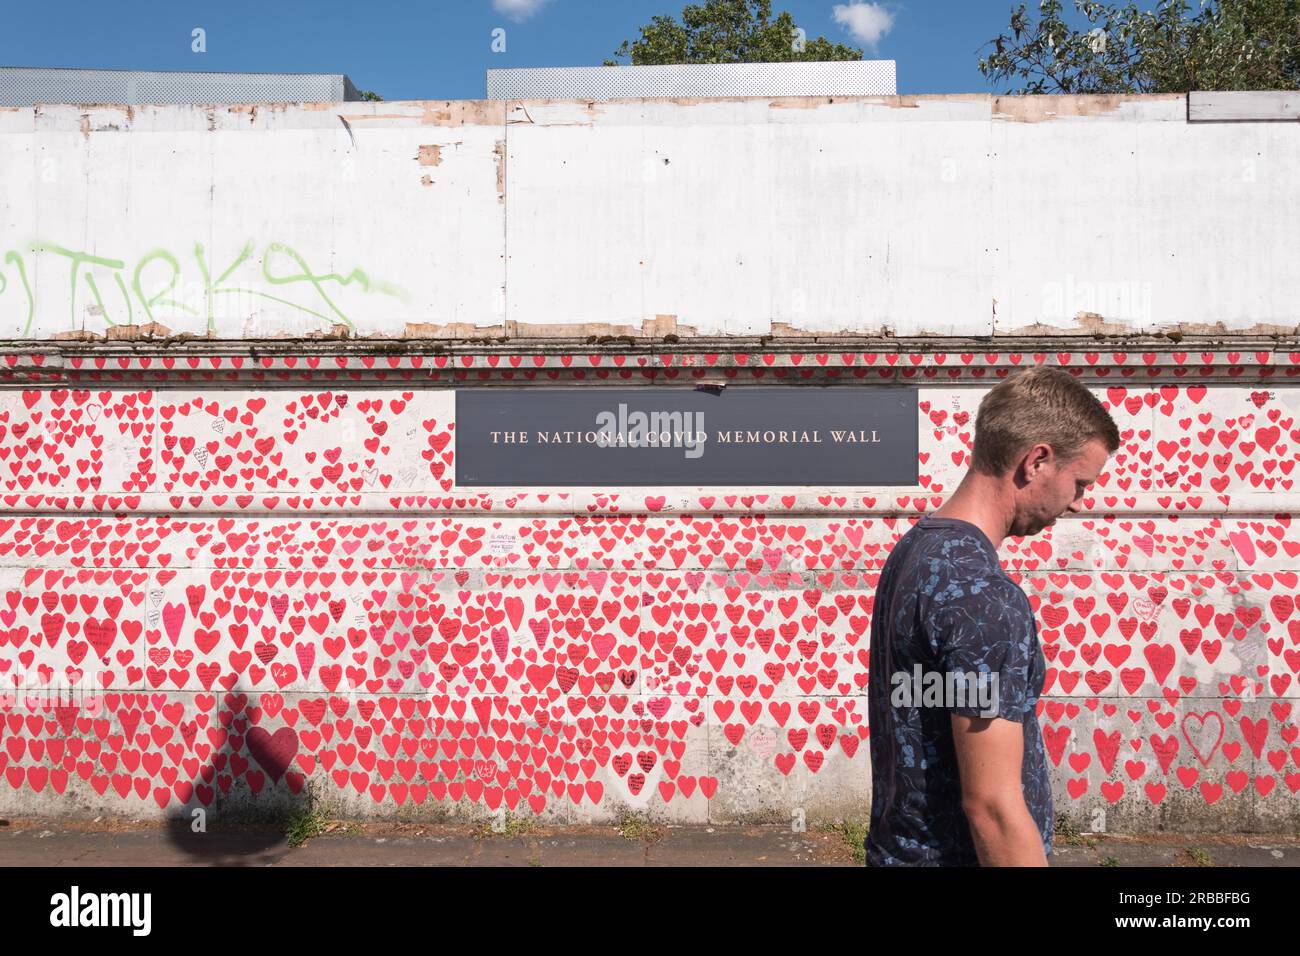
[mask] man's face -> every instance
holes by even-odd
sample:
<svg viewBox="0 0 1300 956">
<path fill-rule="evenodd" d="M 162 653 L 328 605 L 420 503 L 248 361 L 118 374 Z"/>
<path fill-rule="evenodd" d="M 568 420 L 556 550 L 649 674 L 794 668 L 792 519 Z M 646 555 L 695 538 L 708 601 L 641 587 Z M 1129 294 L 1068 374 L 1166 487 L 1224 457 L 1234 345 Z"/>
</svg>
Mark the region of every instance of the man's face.
<svg viewBox="0 0 1300 956">
<path fill-rule="evenodd" d="M 1066 512 L 1078 513 L 1085 490 L 1097 479 L 1109 456 L 1106 447 L 1100 439 L 1093 439 L 1086 443 L 1074 459 L 1066 461 L 1055 455 L 1048 444 L 1040 444 L 1032 447 L 1022 462 L 1015 516 L 1009 534 L 1021 536 L 1036 535 Z"/>
</svg>

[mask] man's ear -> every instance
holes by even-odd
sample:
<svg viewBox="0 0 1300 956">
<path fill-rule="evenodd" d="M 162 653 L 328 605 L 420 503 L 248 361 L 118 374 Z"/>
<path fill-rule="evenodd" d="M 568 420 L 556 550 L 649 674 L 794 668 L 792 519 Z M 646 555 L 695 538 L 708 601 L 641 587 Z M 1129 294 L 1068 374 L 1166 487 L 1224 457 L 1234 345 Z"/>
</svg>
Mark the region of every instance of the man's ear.
<svg viewBox="0 0 1300 956">
<path fill-rule="evenodd" d="M 1051 459 L 1053 452 L 1049 445 L 1041 442 L 1028 448 L 1017 466 L 1017 476 L 1020 483 L 1028 483 L 1033 477 L 1036 469 L 1041 470 Z"/>
</svg>

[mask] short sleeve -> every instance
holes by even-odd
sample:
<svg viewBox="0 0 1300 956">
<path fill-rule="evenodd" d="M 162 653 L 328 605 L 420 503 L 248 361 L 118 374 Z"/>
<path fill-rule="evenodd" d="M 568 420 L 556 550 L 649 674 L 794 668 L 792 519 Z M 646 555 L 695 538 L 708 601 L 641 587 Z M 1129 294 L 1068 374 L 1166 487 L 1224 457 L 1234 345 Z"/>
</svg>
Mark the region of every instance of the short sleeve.
<svg viewBox="0 0 1300 956">
<path fill-rule="evenodd" d="M 1010 581 L 994 578 L 978 578 L 960 582 L 930 614 L 930 636 L 945 689 L 943 706 L 952 712 L 969 716 L 998 717 L 1022 723 L 1030 697 L 1030 676 L 1036 633 L 1032 613 L 1022 592 Z"/>
</svg>

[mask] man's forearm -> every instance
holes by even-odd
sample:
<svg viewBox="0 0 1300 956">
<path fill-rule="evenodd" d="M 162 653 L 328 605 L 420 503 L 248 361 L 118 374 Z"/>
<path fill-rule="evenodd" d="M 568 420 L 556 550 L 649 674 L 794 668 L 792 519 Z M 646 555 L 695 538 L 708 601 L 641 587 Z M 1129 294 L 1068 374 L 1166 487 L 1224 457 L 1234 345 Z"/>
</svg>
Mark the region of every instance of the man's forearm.
<svg viewBox="0 0 1300 956">
<path fill-rule="evenodd" d="M 1026 805 L 1022 795 L 1016 794 L 1014 798 L 966 807 L 965 811 L 981 866 L 1048 866 L 1041 834 Z"/>
</svg>

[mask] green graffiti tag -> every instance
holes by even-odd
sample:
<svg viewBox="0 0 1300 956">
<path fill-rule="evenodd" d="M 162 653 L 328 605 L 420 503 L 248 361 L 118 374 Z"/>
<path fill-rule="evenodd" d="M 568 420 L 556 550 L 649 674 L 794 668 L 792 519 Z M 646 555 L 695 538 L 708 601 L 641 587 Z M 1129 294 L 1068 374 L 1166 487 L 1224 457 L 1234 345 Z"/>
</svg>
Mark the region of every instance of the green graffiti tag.
<svg viewBox="0 0 1300 956">
<path fill-rule="evenodd" d="M 27 308 L 27 314 L 24 326 L 18 337 L 23 339 L 29 335 L 35 314 L 35 301 L 27 276 L 24 261 L 18 253 L 11 251 L 5 254 L 3 261 L 8 264 L 13 266 L 21 283 L 26 298 Z M 8 287 L 9 283 L 4 271 L 0 269 L 0 295 L 4 294 Z"/>
<path fill-rule="evenodd" d="M 365 292 L 376 292 L 389 295 L 401 295 L 397 288 L 385 282 L 373 282 L 361 269 L 354 269 L 346 276 L 341 276 L 336 273 L 314 274 L 304 260 L 295 250 L 281 243 L 271 242 L 262 261 L 262 273 L 266 280 L 276 285 L 284 285 L 306 281 L 314 287 L 322 299 L 338 317 L 351 326 L 346 317 L 324 290 L 323 283 L 336 282 L 344 287 L 356 281 Z M 282 254 L 293 261 L 301 271 L 296 274 L 281 276 L 272 275 L 270 266 L 273 253 Z"/>
<path fill-rule="evenodd" d="M 139 300 L 149 322 L 155 322 L 153 307 L 157 305 L 175 308 L 196 315 L 197 311 L 184 303 L 170 298 L 163 298 L 172 292 L 180 278 L 181 270 L 180 264 L 174 255 L 163 249 L 157 249 L 147 253 L 139 259 L 133 274 L 132 288 Z M 141 277 L 146 267 L 154 262 L 161 262 L 171 267 L 167 284 L 161 288 L 153 296 L 146 296 L 141 284 Z M 212 330 L 212 322 L 209 320 L 208 329 Z"/>
<path fill-rule="evenodd" d="M 71 250 L 55 244 L 36 241 L 29 244 L 28 249 L 33 255 L 44 252 L 68 258 L 70 265 L 69 287 L 73 290 L 71 305 L 72 312 L 71 327 L 76 329 L 76 300 L 75 293 L 78 275 L 83 266 L 101 266 L 112 270 L 120 292 L 125 302 L 128 313 L 127 325 L 131 323 L 131 308 L 129 296 L 120 275 L 120 271 L 124 265 L 123 261 L 94 255 L 89 253 Z M 83 275 L 87 285 L 95 299 L 98 314 L 111 325 L 117 325 L 109 315 L 92 272 L 87 270 Z"/>
<path fill-rule="evenodd" d="M 301 253 L 284 242 L 269 241 L 258 254 L 254 241 L 246 241 L 214 278 L 214 264 L 203 244 L 195 241 L 191 251 L 197 281 L 185 283 L 186 261 L 168 248 L 152 248 L 129 265 L 127 261 L 36 239 L 24 251 L 33 257 L 43 255 L 66 259 L 68 266 L 68 292 L 71 328 L 78 329 L 79 297 L 87 291 L 93 303 L 88 310 L 111 326 L 134 324 L 137 305 L 146 322 L 153 323 L 164 310 L 187 316 L 203 316 L 208 333 L 215 331 L 222 297 L 247 296 L 275 302 L 294 311 L 355 330 L 355 324 L 338 301 L 339 291 L 351 286 L 360 292 L 406 299 L 406 293 L 394 283 L 377 280 L 359 267 L 345 273 L 315 270 Z M 28 280 L 28 267 L 22 251 L 10 251 L 2 258 L 26 294 L 26 318 L 20 337 L 27 338 L 32 332 L 38 303 Z M 13 285 L 4 269 L 0 269 L 0 297 Z M 278 294 L 266 290 L 265 285 L 276 286 Z M 105 294 L 115 286 L 116 296 Z"/>
<path fill-rule="evenodd" d="M 233 262 L 218 278 L 215 285 L 211 279 L 204 249 L 201 243 L 196 243 L 194 249 L 194 257 L 203 276 L 207 320 L 209 331 L 214 328 L 214 295 L 223 292 L 238 292 L 236 289 L 226 290 L 219 288 L 220 283 L 224 282 L 234 271 L 253 255 L 253 244 L 250 240 L 243 246 Z"/>
</svg>

